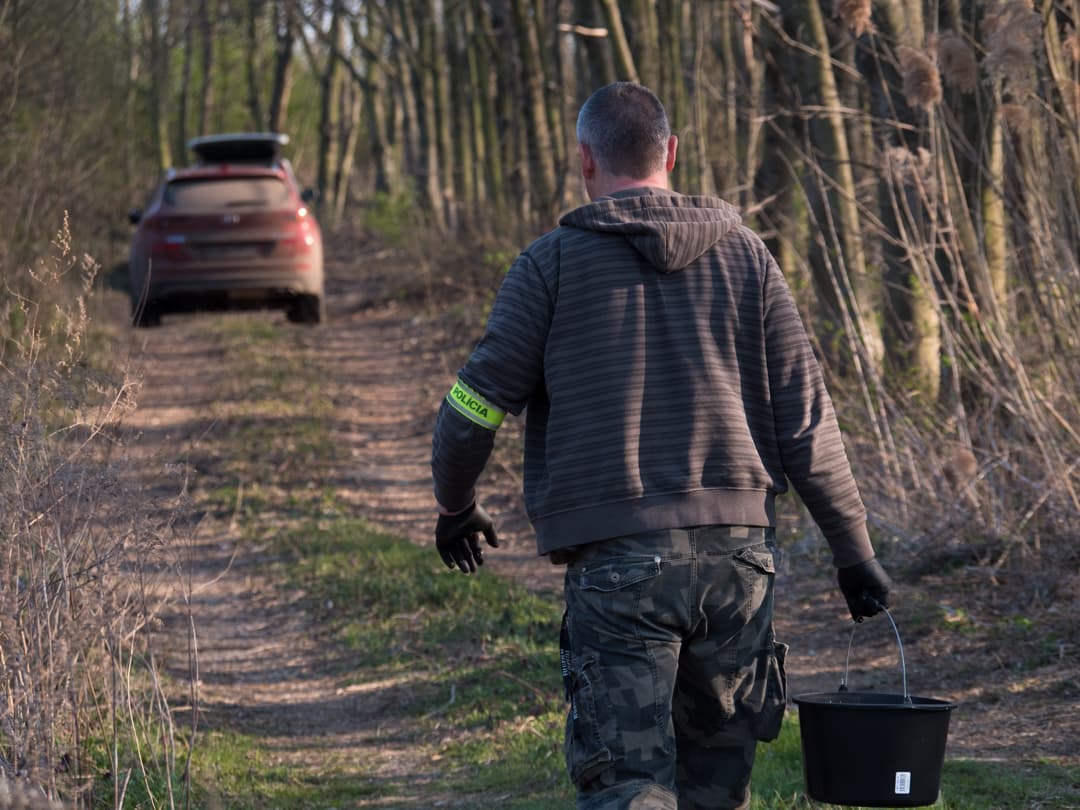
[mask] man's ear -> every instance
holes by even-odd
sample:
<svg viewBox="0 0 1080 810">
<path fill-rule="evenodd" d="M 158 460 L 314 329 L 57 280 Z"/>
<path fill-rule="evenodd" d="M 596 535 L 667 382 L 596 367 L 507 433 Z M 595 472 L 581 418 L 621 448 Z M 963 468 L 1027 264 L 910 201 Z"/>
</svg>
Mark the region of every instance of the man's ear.
<svg viewBox="0 0 1080 810">
<path fill-rule="evenodd" d="M 589 145 L 578 143 L 578 152 L 581 163 L 581 174 L 584 179 L 589 180 L 595 176 L 597 166 Z"/>
<path fill-rule="evenodd" d="M 665 165 L 666 170 L 669 174 L 673 170 L 676 160 L 676 156 L 678 145 L 678 138 L 674 134 L 669 137 L 667 147 L 667 153 Z"/>
</svg>

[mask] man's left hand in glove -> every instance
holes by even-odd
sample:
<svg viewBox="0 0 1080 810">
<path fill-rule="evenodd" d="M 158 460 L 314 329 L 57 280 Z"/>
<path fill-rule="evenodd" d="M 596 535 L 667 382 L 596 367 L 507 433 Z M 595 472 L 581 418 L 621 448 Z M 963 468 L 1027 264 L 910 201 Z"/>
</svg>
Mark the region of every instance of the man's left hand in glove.
<svg viewBox="0 0 1080 810">
<path fill-rule="evenodd" d="M 483 556 L 479 541 L 481 534 L 489 546 L 498 548 L 498 539 L 492 519 L 479 504 L 474 502 L 470 507 L 456 514 L 440 514 L 436 526 L 436 546 L 443 561 L 450 569 L 456 565 L 463 573 L 474 573 L 479 565 L 483 565 Z"/>
</svg>

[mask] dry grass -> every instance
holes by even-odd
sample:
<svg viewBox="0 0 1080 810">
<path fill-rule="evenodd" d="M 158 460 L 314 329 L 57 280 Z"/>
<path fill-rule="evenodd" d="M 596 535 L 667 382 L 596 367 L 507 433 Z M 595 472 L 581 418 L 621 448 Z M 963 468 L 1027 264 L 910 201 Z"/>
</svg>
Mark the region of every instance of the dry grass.
<svg viewBox="0 0 1080 810">
<path fill-rule="evenodd" d="M 90 314 L 97 267 L 91 259 L 74 255 L 65 221 L 48 255 L 20 274 L 8 274 L 0 314 L 0 420 L 5 434 L 0 448 L 0 536 L 4 548 L 0 582 L 0 778 L 31 786 L 19 793 L 64 800 L 80 807 L 109 800 L 119 808 L 129 785 L 162 778 L 171 785 L 175 751 L 166 751 L 176 738 L 148 642 L 156 611 L 146 589 L 158 565 L 159 537 L 137 486 L 127 480 L 119 427 L 134 405 L 138 382 L 107 354 L 108 337 L 95 328 Z M 112 775 L 104 790 L 99 777 L 104 771 Z"/>
</svg>

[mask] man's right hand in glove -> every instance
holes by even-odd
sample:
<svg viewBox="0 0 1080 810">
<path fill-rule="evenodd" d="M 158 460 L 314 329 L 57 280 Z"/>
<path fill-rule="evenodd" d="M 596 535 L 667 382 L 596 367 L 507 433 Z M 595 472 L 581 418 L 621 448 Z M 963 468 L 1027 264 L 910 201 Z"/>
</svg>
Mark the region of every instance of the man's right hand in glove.
<svg viewBox="0 0 1080 810">
<path fill-rule="evenodd" d="M 479 565 L 483 565 L 483 556 L 479 541 L 481 534 L 489 546 L 498 548 L 498 539 L 493 522 L 484 509 L 475 501 L 470 507 L 456 514 L 440 514 L 436 526 L 436 546 L 443 561 L 449 569 L 456 566 L 464 573 L 474 573 Z"/>
<path fill-rule="evenodd" d="M 864 618 L 874 616 L 889 606 L 889 595 L 892 584 L 890 579 L 875 557 L 865 562 L 839 569 L 837 574 L 839 586 L 846 600 L 852 617 L 855 622 L 861 622 Z"/>
</svg>

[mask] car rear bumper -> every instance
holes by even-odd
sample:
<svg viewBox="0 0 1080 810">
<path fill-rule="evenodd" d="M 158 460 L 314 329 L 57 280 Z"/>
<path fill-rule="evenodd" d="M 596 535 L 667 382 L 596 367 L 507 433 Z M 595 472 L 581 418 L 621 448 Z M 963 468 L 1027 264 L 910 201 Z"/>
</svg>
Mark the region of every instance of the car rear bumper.
<svg viewBox="0 0 1080 810">
<path fill-rule="evenodd" d="M 301 270 L 291 263 L 286 266 L 261 266 L 257 267 L 221 265 L 199 267 L 197 273 L 192 267 L 174 268 L 159 265 L 151 268 L 146 289 L 148 300 L 159 303 L 189 301 L 196 306 L 201 298 L 210 298 L 243 303 L 286 301 L 301 295 L 323 296 L 324 276 L 320 262 Z"/>
</svg>

